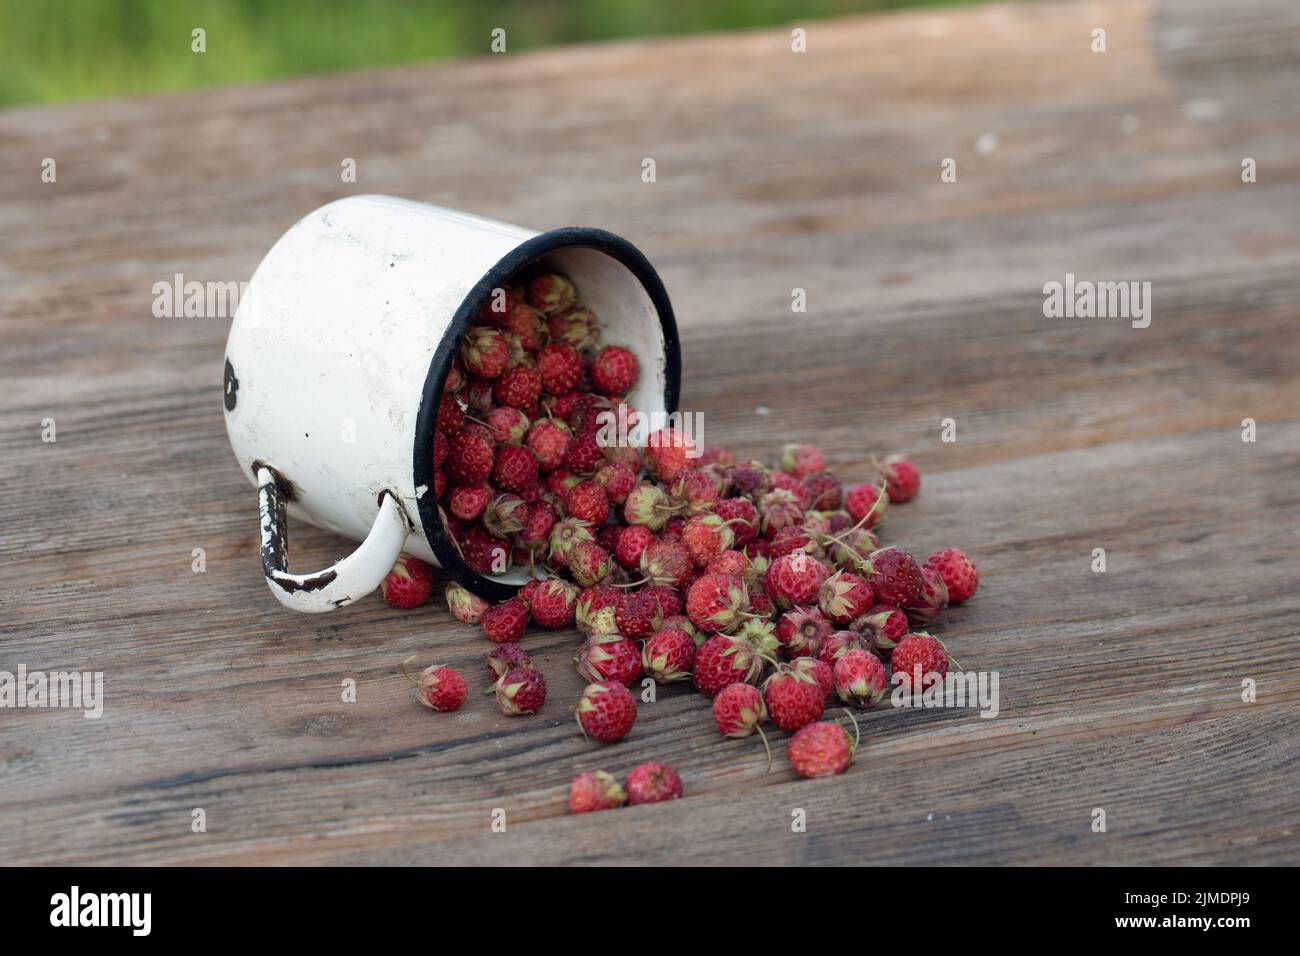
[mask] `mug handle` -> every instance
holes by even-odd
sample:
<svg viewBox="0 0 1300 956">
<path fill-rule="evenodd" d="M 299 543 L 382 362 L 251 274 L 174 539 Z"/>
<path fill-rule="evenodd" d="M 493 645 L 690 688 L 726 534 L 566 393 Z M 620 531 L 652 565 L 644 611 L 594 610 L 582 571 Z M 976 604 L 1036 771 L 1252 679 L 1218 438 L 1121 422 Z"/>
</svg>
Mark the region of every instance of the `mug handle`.
<svg viewBox="0 0 1300 956">
<path fill-rule="evenodd" d="M 367 537 L 352 554 L 324 570 L 309 574 L 291 574 L 287 569 L 287 516 L 282 477 L 270 467 L 260 463 L 256 467 L 259 501 L 261 550 L 264 572 L 269 589 L 281 603 L 294 610 L 310 613 L 326 612 L 349 604 L 373 591 L 385 578 L 400 554 L 411 527 L 397 496 L 386 488 L 381 494 L 379 512 Z"/>
</svg>

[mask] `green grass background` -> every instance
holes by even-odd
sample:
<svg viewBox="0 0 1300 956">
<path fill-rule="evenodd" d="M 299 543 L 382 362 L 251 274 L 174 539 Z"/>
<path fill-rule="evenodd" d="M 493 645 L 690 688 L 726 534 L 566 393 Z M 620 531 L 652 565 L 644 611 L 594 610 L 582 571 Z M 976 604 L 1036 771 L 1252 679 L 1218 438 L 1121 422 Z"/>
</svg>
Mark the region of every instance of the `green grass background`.
<svg viewBox="0 0 1300 956">
<path fill-rule="evenodd" d="M 0 0 L 0 107 L 168 91 L 195 87 L 258 82 L 293 75 L 330 72 L 377 65 L 487 53 L 492 28 L 506 28 L 509 51 L 596 40 L 765 27 L 863 11 L 965 2 L 969 0 L 702 0 L 319 0 Z M 191 53 L 191 31 L 197 26 L 207 31 L 207 53 Z"/>
</svg>

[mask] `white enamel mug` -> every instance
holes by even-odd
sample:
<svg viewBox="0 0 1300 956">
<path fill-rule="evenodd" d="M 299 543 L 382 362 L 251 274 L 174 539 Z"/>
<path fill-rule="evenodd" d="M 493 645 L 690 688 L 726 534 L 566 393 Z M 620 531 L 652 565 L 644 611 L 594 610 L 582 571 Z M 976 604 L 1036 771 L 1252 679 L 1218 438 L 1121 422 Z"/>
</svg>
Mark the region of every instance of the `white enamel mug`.
<svg viewBox="0 0 1300 956">
<path fill-rule="evenodd" d="M 234 455 L 259 491 L 262 563 L 267 583 L 279 602 L 298 611 L 322 612 L 346 605 L 376 589 L 402 551 L 442 565 L 455 579 L 489 600 L 510 596 L 526 579 L 524 571 L 488 578 L 466 567 L 443 525 L 431 480 L 433 432 L 445 379 L 462 335 L 494 289 L 532 271 L 556 271 L 572 278 L 584 303 L 601 319 L 604 341 L 635 350 L 643 372 L 628 404 L 646 413 L 676 411 L 680 376 L 680 351 L 672 308 L 660 279 L 644 256 L 627 241 L 603 230 L 574 227 L 539 233 L 440 207 L 384 196 L 357 196 L 330 203 L 300 220 L 272 247 L 252 277 L 231 326 L 225 354 L 225 420 Z M 302 520 L 361 542 L 352 554 L 321 572 L 293 574 L 288 571 L 287 519 Z"/>
</svg>

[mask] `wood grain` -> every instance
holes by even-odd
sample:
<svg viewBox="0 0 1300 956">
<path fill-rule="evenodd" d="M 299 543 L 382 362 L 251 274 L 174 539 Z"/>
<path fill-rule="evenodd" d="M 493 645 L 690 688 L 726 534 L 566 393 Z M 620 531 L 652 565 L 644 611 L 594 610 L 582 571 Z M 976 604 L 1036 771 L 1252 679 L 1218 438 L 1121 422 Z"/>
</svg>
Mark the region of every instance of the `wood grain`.
<svg viewBox="0 0 1300 956">
<path fill-rule="evenodd" d="M 791 55 L 786 31 L 591 46 L 208 92 L 0 113 L 0 668 L 104 670 L 107 696 L 102 720 L 60 710 L 0 710 L 0 859 L 13 863 L 1299 863 L 1297 775 L 1300 467 L 1300 239 L 1300 12 L 1289 2 L 1199 2 L 1000 5 L 809 24 L 809 53 Z M 868 713 L 858 765 L 834 781 L 799 782 L 783 763 L 767 776 L 756 743 L 721 741 L 698 695 L 666 688 L 623 743 L 598 751 L 575 734 L 569 710 L 583 683 L 569 666 L 576 635 L 538 632 L 525 640 L 551 681 L 551 700 L 539 718 L 507 720 L 477 693 L 456 717 L 423 713 L 395 668 L 410 653 L 477 672 L 483 639 L 435 606 L 403 615 L 374 598 L 323 617 L 295 616 L 276 605 L 259 576 L 254 494 L 228 451 L 220 406 L 225 320 L 153 318 L 154 281 L 245 279 L 286 226 L 318 204 L 355 191 L 420 198 L 534 227 L 595 224 L 628 236 L 657 264 L 677 307 L 685 352 L 683 407 L 704 413 L 708 441 L 766 458 L 785 440 L 814 439 L 846 479 L 866 479 L 871 454 L 907 448 L 927 475 L 919 499 L 891 513 L 886 537 L 919 552 L 958 543 L 981 563 L 981 592 L 939 628 L 965 667 L 1000 672 L 1002 713 L 993 721 L 954 711 Z M 579 769 L 622 771 L 650 758 L 675 763 L 687 783 L 685 800 L 582 819 L 563 814 L 568 779 Z M 1153 324 L 1043 318 L 1041 286 L 1065 276 L 1153 282 Z M 349 543 L 304 527 L 293 534 L 301 567 L 341 557 Z M 1108 53 L 1088 52 L 1093 27 L 1108 29 Z M 360 182 L 339 183 L 342 158 L 357 159 Z M 489 830 L 493 808 L 506 810 L 509 839 Z M 807 289 L 809 312 L 790 315 L 793 287 Z M 942 158 L 957 158 L 958 182 L 939 182 Z M 45 156 L 58 160 L 58 183 L 38 181 Z M 939 441 L 941 418 L 957 419 L 958 442 Z M 1258 160 L 1259 182 L 1240 182 L 1244 156 Z M 42 418 L 57 419 L 58 443 L 40 442 Z M 189 832 L 192 808 L 206 809 L 208 833 Z M 642 157 L 656 158 L 658 182 L 640 182 Z M 1256 444 L 1239 439 L 1244 417 L 1260 423 Z M 1093 808 L 1107 809 L 1108 833 L 1090 831 Z M 1107 574 L 1089 571 L 1095 547 L 1107 549 Z M 792 809 L 807 810 L 807 833 L 791 833 Z M 194 547 L 207 550 L 207 573 L 190 572 Z M 341 703 L 343 679 L 357 680 L 359 701 Z M 1244 678 L 1258 681 L 1258 702 L 1241 701 Z"/>
</svg>

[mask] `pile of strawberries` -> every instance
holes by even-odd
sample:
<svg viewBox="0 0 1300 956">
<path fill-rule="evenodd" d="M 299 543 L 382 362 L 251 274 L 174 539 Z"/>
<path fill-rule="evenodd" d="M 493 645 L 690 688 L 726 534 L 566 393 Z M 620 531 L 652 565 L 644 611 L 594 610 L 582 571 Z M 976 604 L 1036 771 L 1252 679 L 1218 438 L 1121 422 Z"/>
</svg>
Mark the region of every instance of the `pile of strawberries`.
<svg viewBox="0 0 1300 956">
<path fill-rule="evenodd" d="M 911 501 L 922 477 L 913 463 L 898 455 L 879 463 L 881 481 L 844 488 L 812 444 L 787 445 L 775 467 L 739 460 L 720 448 L 697 448 L 686 434 L 669 427 L 648 435 L 643 447 L 605 447 L 609 416 L 632 418 L 625 400 L 641 374 L 635 354 L 617 345 L 601 346 L 598 321 L 562 275 L 540 274 L 525 287 L 498 290 L 465 338 L 450 370 L 434 440 L 434 485 L 446 525 L 468 566 L 484 575 L 523 565 L 533 577 L 515 596 L 493 606 L 454 582 L 445 591 L 451 614 L 465 623 L 477 624 L 494 647 L 486 654 L 488 672 L 500 711 L 511 716 L 536 713 L 546 701 L 547 683 L 520 643 L 530 624 L 546 629 L 577 627 L 585 639 L 573 659 L 588 684 L 574 708 L 579 727 L 588 740 L 612 744 L 631 732 L 637 714 L 636 696 L 628 688 L 647 677 L 661 684 L 689 681 L 711 700 L 718 732 L 731 738 L 760 733 L 767 720 L 792 736 L 786 752 L 792 767 L 804 777 L 842 773 L 850 765 L 859 742 L 842 723 L 822 720 L 829 700 L 860 710 L 880 704 L 892 683 L 922 689 L 942 680 L 951 663 L 944 645 L 925 630 L 950 606 L 973 596 L 979 581 L 975 565 L 955 547 L 933 553 L 922 563 L 899 547 L 880 547 L 877 530 L 889 506 Z M 636 768 L 625 789 L 608 773 L 583 773 L 572 782 L 570 810 L 581 812 L 649 800 L 635 797 L 634 777 L 655 775 L 656 791 L 680 795 L 680 781 L 670 767 Z M 429 599 L 433 573 L 425 563 L 404 555 L 382 586 L 387 602 L 409 608 Z M 455 710 L 466 700 L 465 680 L 448 666 L 428 668 L 419 679 L 419 700 L 435 710 Z"/>
</svg>

